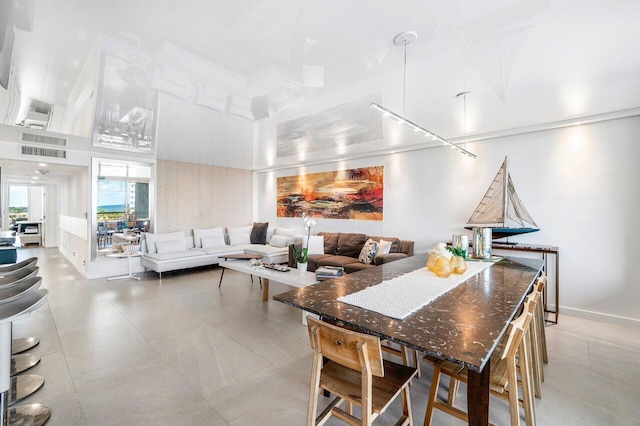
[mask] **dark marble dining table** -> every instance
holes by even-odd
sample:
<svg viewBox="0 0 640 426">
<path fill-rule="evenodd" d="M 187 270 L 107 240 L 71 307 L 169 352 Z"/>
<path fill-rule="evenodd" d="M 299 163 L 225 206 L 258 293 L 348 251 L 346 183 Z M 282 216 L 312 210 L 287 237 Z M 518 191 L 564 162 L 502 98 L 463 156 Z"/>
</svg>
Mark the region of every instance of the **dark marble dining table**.
<svg viewBox="0 0 640 426">
<path fill-rule="evenodd" d="M 419 254 L 414 256 L 274 296 L 273 299 L 321 316 L 323 320 L 392 341 L 435 357 L 451 361 L 467 368 L 468 372 L 467 400 L 470 425 L 488 425 L 490 358 L 534 283 L 544 264 L 544 260 L 512 257 L 505 258 L 471 277 L 433 301 L 427 304 L 403 320 L 395 319 L 376 312 L 339 302 L 338 298 L 391 279 L 425 266 L 428 254 Z"/>
</svg>

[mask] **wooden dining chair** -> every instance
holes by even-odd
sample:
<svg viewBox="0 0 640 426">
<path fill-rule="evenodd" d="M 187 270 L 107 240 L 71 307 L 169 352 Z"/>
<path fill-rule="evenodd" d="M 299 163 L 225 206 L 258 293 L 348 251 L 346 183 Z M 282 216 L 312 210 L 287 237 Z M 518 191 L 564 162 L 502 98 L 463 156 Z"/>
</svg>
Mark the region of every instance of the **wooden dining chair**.
<svg viewBox="0 0 640 426">
<path fill-rule="evenodd" d="M 491 395 L 509 400 L 511 426 L 520 425 L 520 406 L 524 407 L 526 425 L 535 425 L 536 421 L 534 400 L 532 395 L 529 341 L 525 337 L 533 318 L 533 312 L 536 308 L 535 303 L 527 301 L 521 315 L 510 323 L 510 331 L 505 340 L 501 351 L 493 356 L 490 361 L 490 389 Z M 467 413 L 453 406 L 458 382 L 468 383 L 468 371 L 457 364 L 427 356 L 423 359 L 434 365 L 430 391 L 424 422 L 425 426 L 431 424 L 434 409 L 438 409 L 460 419 L 469 422 Z M 440 400 L 437 395 L 441 373 L 450 377 L 450 391 L 447 401 Z M 518 398 L 519 377 L 522 390 L 522 399 Z"/>
<path fill-rule="evenodd" d="M 308 316 L 307 321 L 311 347 L 314 352 L 306 426 L 324 424 L 332 415 L 351 425 L 370 425 L 377 416 L 383 413 L 393 400 L 401 393 L 402 399 L 402 415 L 395 425 L 412 425 L 411 407 L 408 385 L 416 374 L 416 369 L 382 359 L 382 352 L 379 338 L 334 326 Z M 337 396 L 320 415 L 316 417 L 320 389 L 325 390 Z M 356 418 L 352 412 L 352 404 L 361 407 L 361 419 Z M 344 402 L 344 410 L 337 407 Z"/>
<path fill-rule="evenodd" d="M 540 346 L 541 350 L 542 360 L 544 364 L 548 364 L 548 356 L 546 339 L 545 322 L 545 316 L 544 305 L 541 300 L 544 300 L 544 292 L 546 291 L 547 277 L 543 271 L 537 279 L 537 286 L 541 288 L 539 289 L 541 297 L 540 302 L 537 307 L 538 338 L 540 342 Z M 556 310 L 560 308 L 557 306 Z M 542 379 L 544 382 L 544 377 Z"/>
<path fill-rule="evenodd" d="M 542 300 L 542 293 L 544 289 L 546 279 L 543 275 L 537 279 L 532 292 L 527 296 L 527 300 L 535 306 L 533 313 L 533 318 L 527 334 L 530 344 L 530 353 L 532 376 L 532 381 L 535 395 L 538 399 L 542 397 L 541 385 L 544 380 L 543 362 L 544 358 L 544 351 L 546 348 L 546 343 L 544 325 L 544 312 Z"/>
<path fill-rule="evenodd" d="M 389 354 L 397 357 L 401 359 L 403 364 L 407 366 L 414 366 L 417 370 L 417 378 L 421 378 L 421 374 L 419 360 L 418 352 L 403 345 L 398 345 L 398 348 L 391 346 L 390 342 L 385 340 L 381 342 L 381 347 L 382 351 Z"/>
</svg>

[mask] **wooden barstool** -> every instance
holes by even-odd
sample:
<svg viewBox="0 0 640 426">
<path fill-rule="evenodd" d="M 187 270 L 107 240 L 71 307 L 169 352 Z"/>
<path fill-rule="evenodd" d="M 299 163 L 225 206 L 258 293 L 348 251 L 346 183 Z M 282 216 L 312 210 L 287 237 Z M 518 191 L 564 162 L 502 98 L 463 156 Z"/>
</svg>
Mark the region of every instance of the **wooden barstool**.
<svg viewBox="0 0 640 426">
<path fill-rule="evenodd" d="M 535 407 L 531 389 L 531 372 L 529 362 L 530 347 L 529 342 L 525 337 L 533 317 L 535 304 L 527 301 L 523 312 L 518 318 L 511 322 L 511 328 L 500 354 L 494 354 L 490 361 L 491 374 L 490 381 L 491 395 L 500 397 L 509 401 L 511 424 L 513 426 L 520 424 L 519 406 L 523 406 L 527 425 L 535 425 Z M 423 358 L 434 365 L 431 387 L 424 421 L 424 425 L 430 425 L 434 409 L 438 409 L 460 419 L 469 422 L 467 413 L 453 406 L 454 398 L 458 380 L 467 383 L 468 377 L 467 370 L 459 365 L 446 361 L 427 356 Z M 449 375 L 450 379 L 450 389 L 448 401 L 439 400 L 437 394 L 441 374 Z M 519 401 L 518 394 L 518 374 L 521 380 L 523 398 Z"/>
<path fill-rule="evenodd" d="M 332 415 L 351 425 L 370 425 L 374 419 L 385 411 L 391 402 L 401 393 L 403 414 L 395 425 L 412 425 L 410 398 L 408 386 L 416 373 L 416 369 L 382 359 L 382 352 L 379 338 L 345 329 L 328 324 L 307 316 L 308 327 L 311 344 L 314 355 L 306 426 L 323 424 Z M 321 388 L 337 396 L 321 414 L 316 417 L 319 393 Z M 362 419 L 353 417 L 351 407 L 352 403 L 361 407 Z M 344 402 L 344 410 L 337 406 Z M 328 360 L 323 366 L 323 357 Z"/>
</svg>

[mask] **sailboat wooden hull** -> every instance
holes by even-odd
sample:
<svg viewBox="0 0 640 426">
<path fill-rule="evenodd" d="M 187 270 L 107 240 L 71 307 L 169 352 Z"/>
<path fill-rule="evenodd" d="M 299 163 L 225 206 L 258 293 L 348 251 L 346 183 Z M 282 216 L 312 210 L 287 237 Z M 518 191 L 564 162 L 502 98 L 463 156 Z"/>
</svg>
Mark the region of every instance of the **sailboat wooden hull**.
<svg viewBox="0 0 640 426">
<path fill-rule="evenodd" d="M 516 235 L 524 234 L 539 231 L 539 228 L 513 228 L 497 227 L 493 227 L 492 230 L 492 239 L 497 239 L 504 238 Z M 472 230 L 472 227 L 467 226 L 466 229 Z"/>
</svg>

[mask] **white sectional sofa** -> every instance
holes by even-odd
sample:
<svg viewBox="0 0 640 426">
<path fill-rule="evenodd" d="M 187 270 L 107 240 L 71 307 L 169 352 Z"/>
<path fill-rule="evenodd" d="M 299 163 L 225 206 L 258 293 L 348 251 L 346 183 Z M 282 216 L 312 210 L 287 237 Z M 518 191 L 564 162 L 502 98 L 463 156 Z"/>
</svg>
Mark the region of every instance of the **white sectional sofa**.
<svg viewBox="0 0 640 426">
<path fill-rule="evenodd" d="M 252 225 L 241 228 L 227 228 L 223 228 L 193 229 L 193 236 L 187 236 L 181 231 L 159 234 L 143 233 L 141 237 L 141 263 L 145 270 L 152 270 L 158 273 L 161 279 L 163 272 L 217 264 L 227 255 L 248 253 L 261 254 L 264 261 L 276 263 L 286 263 L 288 259 L 288 245 L 294 242 L 295 235 L 294 230 L 279 228 L 269 229 L 267 233 L 267 244 L 251 244 L 249 237 L 251 233 Z"/>
</svg>

